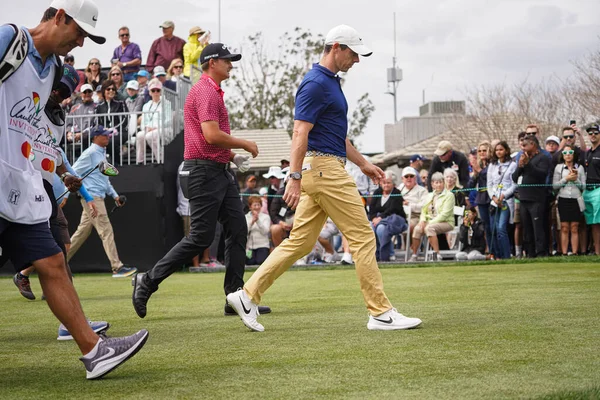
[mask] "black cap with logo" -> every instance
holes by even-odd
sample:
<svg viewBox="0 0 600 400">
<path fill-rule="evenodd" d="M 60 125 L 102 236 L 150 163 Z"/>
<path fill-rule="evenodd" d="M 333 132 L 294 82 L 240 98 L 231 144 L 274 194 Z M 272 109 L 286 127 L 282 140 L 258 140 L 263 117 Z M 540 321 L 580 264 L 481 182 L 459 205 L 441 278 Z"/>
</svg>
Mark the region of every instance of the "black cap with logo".
<svg viewBox="0 0 600 400">
<path fill-rule="evenodd" d="M 242 58 L 241 54 L 232 54 L 229 50 L 227 46 L 221 43 L 211 43 L 204 48 L 201 53 L 200 58 L 200 64 L 203 64 L 211 59 L 229 59 L 232 61 L 238 61 Z"/>
<path fill-rule="evenodd" d="M 590 132 L 600 132 L 600 126 L 597 124 L 592 124 L 585 130 L 589 133 Z"/>
</svg>

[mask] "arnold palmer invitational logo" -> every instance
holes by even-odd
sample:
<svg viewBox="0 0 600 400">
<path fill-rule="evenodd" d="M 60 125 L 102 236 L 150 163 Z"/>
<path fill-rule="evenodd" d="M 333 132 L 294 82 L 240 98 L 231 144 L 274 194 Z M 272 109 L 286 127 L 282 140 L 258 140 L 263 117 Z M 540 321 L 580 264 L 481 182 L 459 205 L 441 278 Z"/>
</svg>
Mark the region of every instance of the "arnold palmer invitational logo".
<svg viewBox="0 0 600 400">
<path fill-rule="evenodd" d="M 55 141 L 54 136 L 49 127 L 45 124 L 41 123 L 43 106 L 40 101 L 40 97 L 38 93 L 32 91 L 31 95 L 24 98 L 16 102 L 10 110 L 9 117 L 9 129 L 18 134 L 25 136 L 21 146 L 21 152 L 24 157 L 34 161 L 36 157 L 32 151 L 34 147 L 37 152 L 53 154 L 56 150 L 52 148 L 55 146 Z M 55 168 L 48 168 L 53 170 Z"/>
<path fill-rule="evenodd" d="M 9 115 L 9 129 L 24 133 L 31 139 L 36 135 L 40 127 L 42 104 L 40 104 L 40 97 L 37 92 L 32 92 L 31 96 L 28 96 L 16 102 L 16 103 L 11 109 Z"/>
</svg>

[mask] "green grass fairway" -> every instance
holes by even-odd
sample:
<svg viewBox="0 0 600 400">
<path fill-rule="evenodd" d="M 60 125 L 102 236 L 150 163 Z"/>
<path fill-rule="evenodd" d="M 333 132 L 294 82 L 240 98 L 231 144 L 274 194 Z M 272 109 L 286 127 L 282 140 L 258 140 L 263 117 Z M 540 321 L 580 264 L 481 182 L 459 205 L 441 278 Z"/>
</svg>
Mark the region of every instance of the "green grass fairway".
<svg viewBox="0 0 600 400">
<path fill-rule="evenodd" d="M 0 399 L 117 399 L 124 398 L 159 399 L 185 398 L 222 399 L 348 399 L 495 399 L 499 398 L 600 399 L 600 268 L 596 257 L 579 262 L 465 265 L 437 265 L 424 268 L 383 267 L 385 290 L 397 309 L 404 314 L 421 318 L 424 322 L 420 329 L 390 332 L 373 332 L 366 330 L 367 314 L 353 269 L 293 270 L 281 276 L 263 300 L 275 311 L 259 318 L 267 330 L 263 333 L 250 332 L 237 317 L 223 317 L 223 274 L 174 274 L 149 301 L 148 317 L 139 320 L 132 307 L 130 279 L 115 280 L 108 275 L 80 275 L 74 280 L 88 317 L 111 321 L 110 336 L 129 334 L 146 327 L 151 333 L 146 346 L 132 359 L 100 381 L 87 381 L 75 343 L 55 341 L 58 324 L 43 301 L 28 301 L 20 296 L 9 278 L 0 279 Z M 38 299 L 42 292 L 36 277 L 31 281 Z"/>
</svg>

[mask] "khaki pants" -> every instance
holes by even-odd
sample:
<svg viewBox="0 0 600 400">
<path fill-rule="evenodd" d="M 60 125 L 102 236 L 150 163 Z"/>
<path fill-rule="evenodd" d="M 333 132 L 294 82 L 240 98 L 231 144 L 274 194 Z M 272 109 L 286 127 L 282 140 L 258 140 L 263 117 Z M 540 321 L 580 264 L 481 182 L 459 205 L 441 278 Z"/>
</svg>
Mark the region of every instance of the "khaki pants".
<svg viewBox="0 0 600 400">
<path fill-rule="evenodd" d="M 115 273 L 123 264 L 120 260 L 118 255 L 114 238 L 113 228 L 108 217 L 104 199 L 95 197 L 94 200 L 98 213 L 97 218 L 92 218 L 89 212 L 88 207 L 84 199 L 81 199 L 83 210 L 80 223 L 75 233 L 71 238 L 71 247 L 67 256 L 67 262 L 71 259 L 89 236 L 94 227 L 102 241 L 105 252 L 111 264 L 112 272 Z"/>
<path fill-rule="evenodd" d="M 281 243 L 270 255 L 243 287 L 255 303 L 259 303 L 264 293 L 280 275 L 284 273 L 293 263 L 310 252 L 315 244 L 328 215 L 348 241 L 355 262 L 356 272 L 367 308 L 372 315 L 377 316 L 391 309 L 391 304 L 384 292 L 382 277 L 375 258 L 376 240 L 366 216 L 363 204 L 354 181 L 346 172 L 342 163 L 331 157 L 306 157 L 303 165 L 311 164 L 311 169 L 303 172 L 301 197 L 295 215 L 294 225 L 289 238 Z"/>
<path fill-rule="evenodd" d="M 421 239 L 424 233 L 427 237 L 436 236 L 443 233 L 449 232 L 453 230 L 453 226 L 446 222 L 442 222 L 438 223 L 427 223 L 422 231 L 417 224 L 413 232 L 413 239 Z"/>
</svg>

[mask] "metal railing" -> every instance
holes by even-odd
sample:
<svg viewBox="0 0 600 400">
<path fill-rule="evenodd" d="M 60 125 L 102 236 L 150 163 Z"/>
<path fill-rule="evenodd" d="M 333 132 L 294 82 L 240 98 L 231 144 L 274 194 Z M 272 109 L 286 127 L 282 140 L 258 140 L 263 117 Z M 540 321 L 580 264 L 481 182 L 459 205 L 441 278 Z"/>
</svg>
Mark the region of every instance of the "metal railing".
<svg viewBox="0 0 600 400">
<path fill-rule="evenodd" d="M 186 99 L 192 85 L 191 81 L 186 78 L 182 78 L 177 81 L 177 90 L 173 91 L 163 86 L 160 102 L 151 104 L 145 111 L 80 115 L 67 115 L 65 123 L 66 131 L 65 138 L 61 144 L 70 162 L 74 163 L 83 151 L 91 145 L 90 130 L 97 125 L 101 125 L 113 131 L 107 150 L 108 161 L 117 166 L 137 164 L 162 164 L 164 160 L 164 149 L 183 129 L 183 110 Z"/>
</svg>

